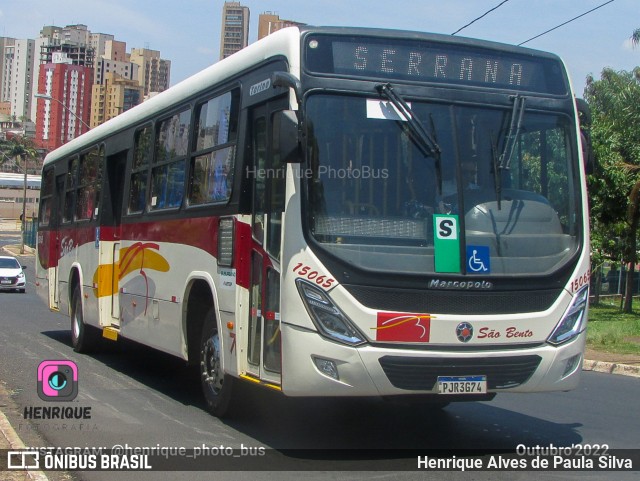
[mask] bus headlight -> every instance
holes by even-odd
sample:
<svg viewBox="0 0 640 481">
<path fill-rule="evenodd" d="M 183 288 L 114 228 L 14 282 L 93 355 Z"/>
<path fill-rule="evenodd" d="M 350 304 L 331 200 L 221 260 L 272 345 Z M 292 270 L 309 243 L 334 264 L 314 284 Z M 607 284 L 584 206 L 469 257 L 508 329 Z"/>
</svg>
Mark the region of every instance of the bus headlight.
<svg viewBox="0 0 640 481">
<path fill-rule="evenodd" d="M 547 342 L 553 345 L 560 345 L 572 339 L 584 330 L 586 323 L 586 312 L 588 304 L 589 290 L 588 285 L 578 292 L 565 314 L 552 333 Z"/>
<path fill-rule="evenodd" d="M 325 292 L 311 283 L 301 279 L 296 279 L 296 285 L 307 310 L 311 318 L 321 335 L 335 341 L 353 346 L 365 343 L 365 338 L 355 327 L 345 314 L 336 306 Z"/>
</svg>

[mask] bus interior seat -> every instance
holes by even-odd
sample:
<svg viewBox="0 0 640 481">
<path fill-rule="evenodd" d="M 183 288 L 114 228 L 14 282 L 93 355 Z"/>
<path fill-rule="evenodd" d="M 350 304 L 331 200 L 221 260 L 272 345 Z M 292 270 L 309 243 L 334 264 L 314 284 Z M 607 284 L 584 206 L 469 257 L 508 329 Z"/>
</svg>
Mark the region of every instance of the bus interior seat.
<svg viewBox="0 0 640 481">
<path fill-rule="evenodd" d="M 467 241 L 489 246 L 493 254 L 508 256 L 536 256 L 553 255 L 564 250 L 567 239 L 557 213 L 544 197 L 534 193 L 519 191 L 511 191 L 504 194 L 501 199 L 499 209 L 495 192 L 491 192 L 494 199 L 475 204 L 469 204 L 465 216 L 465 226 L 467 234 Z"/>
</svg>

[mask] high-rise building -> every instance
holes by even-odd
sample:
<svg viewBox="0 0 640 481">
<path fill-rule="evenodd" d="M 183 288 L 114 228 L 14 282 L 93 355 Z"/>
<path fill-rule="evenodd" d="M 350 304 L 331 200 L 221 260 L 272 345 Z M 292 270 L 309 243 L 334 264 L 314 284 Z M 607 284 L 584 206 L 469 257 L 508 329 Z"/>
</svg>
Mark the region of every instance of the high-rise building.
<svg viewBox="0 0 640 481">
<path fill-rule="evenodd" d="M 118 76 L 128 80 L 138 80 L 138 72 L 139 68 L 138 64 L 132 62 L 126 59 L 126 43 L 112 40 L 106 42 L 103 54 L 96 58 L 95 63 L 94 84 L 104 85 L 107 73 L 114 73 Z"/>
<path fill-rule="evenodd" d="M 305 23 L 297 22 L 296 21 L 280 19 L 279 15 L 272 12 L 265 12 L 259 15 L 258 28 L 258 40 L 263 38 L 272 33 L 283 28 L 294 26 L 301 26 L 306 25 Z"/>
<path fill-rule="evenodd" d="M 15 45 L 16 38 L 0 37 L 0 102 L 9 102 L 10 94 L 9 96 L 10 81 L 8 80 L 12 63 L 6 60 L 6 56 L 5 47 L 10 47 Z"/>
<path fill-rule="evenodd" d="M 223 59 L 242 49 L 248 45 L 249 29 L 249 17 L 250 15 L 249 8 L 241 5 L 240 2 L 225 2 L 223 6 L 221 35 L 220 48 L 220 59 Z"/>
<path fill-rule="evenodd" d="M 82 24 L 77 24 L 75 25 L 68 25 L 59 31 L 60 34 L 61 44 L 69 44 L 87 47 L 91 47 L 91 33 L 86 25 Z"/>
<path fill-rule="evenodd" d="M 35 62 L 35 44 L 34 40 L 26 39 L 14 39 L 12 44 L 6 44 L 3 50 L 2 91 L 2 100 L 9 102 L 11 106 L 11 115 L 20 120 L 24 119 L 32 120 L 31 109 L 33 81 Z"/>
<path fill-rule="evenodd" d="M 170 61 L 160 58 L 160 52 L 147 49 L 133 49 L 129 55 L 125 42 L 117 41 L 112 34 L 92 33 L 83 23 L 64 27 L 49 25 L 41 29 L 39 38 L 25 41 L 0 37 L 0 109 L 19 119 L 25 118 L 37 121 L 35 141 L 42 147 L 50 150 L 60 146 L 93 127 L 142 102 L 145 96 L 168 89 L 170 84 Z M 91 102 L 96 101 L 96 108 L 92 111 Z M 33 95 L 46 96 L 51 98 L 38 98 Z"/>
<path fill-rule="evenodd" d="M 94 83 L 92 88 L 91 117 L 90 125 L 92 128 L 104 122 L 137 105 L 143 101 L 144 95 L 144 89 L 139 84 L 137 80 L 128 79 L 121 76 L 114 72 L 110 72 L 105 75 L 104 80 L 102 84 Z"/>
<path fill-rule="evenodd" d="M 91 111 L 91 117 L 90 126 L 93 128 L 142 102 L 144 98 L 144 89 L 139 82 L 139 65 L 130 61 L 126 52 L 126 42 L 117 41 L 112 38 L 101 43 L 100 49 L 102 53 L 96 58 L 94 74 L 94 82 L 92 90 Z"/>
<path fill-rule="evenodd" d="M 54 61 L 54 56 L 64 55 L 68 59 L 75 65 L 92 67 L 96 53 L 95 49 L 91 46 L 92 40 L 92 35 L 88 30 L 86 25 L 70 25 L 63 28 L 52 26 L 43 27 L 40 35 L 45 41 L 41 43 L 40 52 L 40 64 L 50 63 Z"/>
<path fill-rule="evenodd" d="M 96 57 L 106 56 L 111 57 L 107 52 L 107 43 L 110 41 L 115 41 L 114 36 L 110 34 L 98 33 L 90 33 L 90 45 L 93 49 Z M 116 60 L 124 60 L 124 58 L 120 58 Z"/>
<path fill-rule="evenodd" d="M 45 149 L 52 150 L 70 141 L 89 130 L 88 126 L 91 112 L 91 95 L 93 79 L 93 68 L 89 66 L 75 65 L 73 60 L 62 55 L 56 55 L 52 63 L 41 64 L 39 74 L 39 85 L 40 93 L 51 97 L 51 99 L 38 99 L 38 103 L 36 123 L 36 141 Z"/>
<path fill-rule="evenodd" d="M 92 36 L 86 25 L 78 24 L 64 27 L 46 26 L 41 30 L 39 42 L 39 69 L 33 92 L 50 96 L 52 100 L 36 99 L 36 141 L 41 147 L 52 150 L 66 143 L 87 131 L 91 112 L 91 87 L 94 76 L 95 49 L 91 46 Z"/>
<path fill-rule="evenodd" d="M 137 80 L 144 89 L 145 98 L 153 93 L 161 92 L 169 88 L 170 84 L 170 73 L 171 63 L 169 60 L 161 59 L 159 51 L 147 49 L 137 49 L 133 48 L 129 57 L 129 61 L 138 65 L 138 76 Z"/>
</svg>

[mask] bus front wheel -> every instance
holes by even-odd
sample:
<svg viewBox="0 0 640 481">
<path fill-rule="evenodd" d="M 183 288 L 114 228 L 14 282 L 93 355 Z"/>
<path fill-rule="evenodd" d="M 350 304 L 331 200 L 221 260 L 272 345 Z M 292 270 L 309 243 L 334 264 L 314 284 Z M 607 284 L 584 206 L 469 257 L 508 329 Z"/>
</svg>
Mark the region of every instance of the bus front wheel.
<svg viewBox="0 0 640 481">
<path fill-rule="evenodd" d="M 74 351 L 81 353 L 89 352 L 96 347 L 99 341 L 99 332 L 90 326 L 88 326 L 84 323 L 83 316 L 82 302 L 80 288 L 75 287 L 72 299 L 71 320 L 71 340 Z"/>
<path fill-rule="evenodd" d="M 232 395 L 233 379 L 230 375 L 224 373 L 220 341 L 220 337 L 215 317 L 214 309 L 211 308 L 206 317 L 203 328 L 200 347 L 200 372 L 202 389 L 208 410 L 214 415 L 218 417 L 224 417 L 228 412 Z"/>
</svg>

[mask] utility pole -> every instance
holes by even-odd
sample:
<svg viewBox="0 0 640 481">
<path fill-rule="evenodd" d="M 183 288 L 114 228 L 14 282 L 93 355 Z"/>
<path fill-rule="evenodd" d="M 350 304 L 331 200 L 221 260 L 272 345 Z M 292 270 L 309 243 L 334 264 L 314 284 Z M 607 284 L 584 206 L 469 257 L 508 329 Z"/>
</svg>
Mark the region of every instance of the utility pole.
<svg viewBox="0 0 640 481">
<path fill-rule="evenodd" d="M 21 242 L 21 246 L 20 253 L 24 255 L 25 251 L 26 222 L 27 184 L 27 169 L 28 155 L 24 154 L 24 175 L 23 196 L 23 200 L 21 221 L 22 231 Z M 23 143 L 26 136 L 26 126 L 23 120 Z"/>
</svg>

